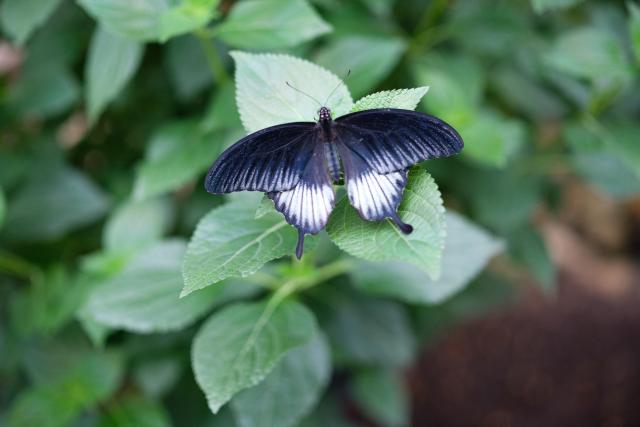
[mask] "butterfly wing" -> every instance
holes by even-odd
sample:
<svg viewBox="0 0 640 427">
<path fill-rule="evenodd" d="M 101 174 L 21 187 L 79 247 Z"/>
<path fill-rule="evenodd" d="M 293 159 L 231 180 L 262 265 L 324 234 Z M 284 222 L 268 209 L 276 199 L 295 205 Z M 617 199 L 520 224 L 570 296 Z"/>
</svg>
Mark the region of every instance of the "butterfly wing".
<svg viewBox="0 0 640 427">
<path fill-rule="evenodd" d="M 460 136 L 452 127 L 441 120 L 432 116 L 411 110 L 393 109 L 374 109 L 349 114 L 336 119 L 335 129 L 341 140 L 349 149 L 352 153 L 358 156 L 377 172 L 382 174 L 403 170 L 421 161 L 441 157 L 446 157 L 460 152 L 463 147 L 463 142 Z"/>
<path fill-rule="evenodd" d="M 315 133 L 313 139 L 314 147 L 313 152 L 297 184 L 287 191 L 267 193 L 274 202 L 276 209 L 284 215 L 288 223 L 297 228 L 299 233 L 298 244 L 296 250 L 296 254 L 299 259 L 302 254 L 305 234 L 316 234 L 325 227 L 335 204 L 335 195 L 326 163 L 324 142 L 318 142 L 319 134 Z"/>
<path fill-rule="evenodd" d="M 412 227 L 401 220 L 396 211 L 402 198 L 402 194 L 407 181 L 407 169 L 386 173 L 379 173 L 368 164 L 366 160 L 351 148 L 348 141 L 338 138 L 336 142 L 343 164 L 347 194 L 351 205 L 355 207 L 362 218 L 371 221 L 377 221 L 390 217 L 402 232 L 407 233 L 412 232 Z"/>
<path fill-rule="evenodd" d="M 314 148 L 313 144 L 315 123 L 307 122 L 299 122 L 273 126 L 256 132 L 245 137 L 226 150 L 215 162 L 210 169 L 205 180 L 205 187 L 208 192 L 218 194 L 244 190 L 269 192 L 289 190 L 297 184 L 305 168 L 313 153 Z"/>
</svg>

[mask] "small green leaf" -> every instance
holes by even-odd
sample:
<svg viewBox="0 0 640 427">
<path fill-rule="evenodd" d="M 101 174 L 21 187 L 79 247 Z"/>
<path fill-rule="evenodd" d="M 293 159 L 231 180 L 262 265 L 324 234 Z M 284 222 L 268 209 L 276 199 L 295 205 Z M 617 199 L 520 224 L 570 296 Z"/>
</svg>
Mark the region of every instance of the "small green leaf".
<svg viewBox="0 0 640 427">
<path fill-rule="evenodd" d="M 345 75 L 349 69 L 353 74 L 353 78 L 347 81 L 349 87 L 355 96 L 361 96 L 377 86 L 389 74 L 399 61 L 406 48 L 406 44 L 404 40 L 398 37 L 351 36 L 335 39 L 319 51 L 314 61 L 339 75 Z"/>
<path fill-rule="evenodd" d="M 507 119 L 496 112 L 488 111 L 483 111 L 458 127 L 458 130 L 465 141 L 464 156 L 482 164 L 502 168 L 506 166 L 509 160 L 525 143 L 525 129 L 522 123 L 514 119 Z"/>
<path fill-rule="evenodd" d="M 110 102 L 114 100 L 138 69 L 144 50 L 144 46 L 138 42 L 130 40 L 99 27 L 94 32 L 89 49 L 87 64 L 85 71 L 85 79 L 87 83 L 87 99 L 89 120 L 94 123 Z"/>
<path fill-rule="evenodd" d="M 174 38 L 168 42 L 166 47 L 164 61 L 169 73 L 170 81 L 180 101 L 190 101 L 197 95 L 212 84 L 213 79 L 212 74 L 201 44 L 199 40 L 193 35 L 186 35 Z"/>
<path fill-rule="evenodd" d="M 627 4 L 629 12 L 629 21 L 628 25 L 633 49 L 635 56 L 637 65 L 640 65 L 640 6 L 630 1 Z"/>
<path fill-rule="evenodd" d="M 74 228 L 88 224 L 103 216 L 108 206 L 106 196 L 83 174 L 73 169 L 65 167 L 47 171 L 46 178 L 46 185 L 43 184 L 42 176 L 38 174 L 28 181 L 11 202 L 8 209 L 6 223 L 4 228 L 5 236 L 10 240 L 40 241 L 58 238 Z"/>
<path fill-rule="evenodd" d="M 100 422 L 96 427 L 170 427 L 171 423 L 169 415 L 166 411 L 163 406 L 150 400 L 147 400 L 140 397 L 128 396 L 121 400 L 111 402 Z"/>
<path fill-rule="evenodd" d="M 44 24 L 45 22 L 61 2 L 61 0 L 5 0 L 0 7 L 0 23 L 5 31 L 20 45 L 24 44 L 34 30 Z"/>
<path fill-rule="evenodd" d="M 313 409 L 329 381 L 331 372 L 330 350 L 322 334 L 318 333 L 314 339 L 303 346 L 295 348 L 287 353 L 263 382 L 240 393 L 232 399 L 231 404 L 237 424 L 241 427 L 250 427 L 258 425 L 265 427 L 287 427 L 296 425 L 307 414 Z"/>
<path fill-rule="evenodd" d="M 165 41 L 171 37 L 203 27 L 214 17 L 219 0 L 138 0 L 134 2 L 127 0 L 76 0 L 80 5 L 95 19 L 107 29 L 122 36 L 139 41 Z"/>
<path fill-rule="evenodd" d="M 427 61 L 420 62 L 413 68 L 417 83 L 430 87 L 429 96 L 423 99 L 422 103 L 427 111 L 443 119 L 454 126 L 460 126 L 475 116 L 482 100 L 484 88 L 484 75 L 481 66 L 467 56 L 447 56 L 431 58 Z"/>
<path fill-rule="evenodd" d="M 252 54 L 236 51 L 231 53 L 236 63 L 236 98 L 242 122 L 247 132 L 253 132 L 273 125 L 295 121 L 314 121 L 320 105 L 312 99 L 300 93 L 301 90 L 321 103 L 327 100 L 327 104 L 335 117 L 348 113 L 354 104 L 346 86 L 335 75 L 321 67 L 302 59 L 286 55 L 262 54 Z M 287 82 L 299 90 L 297 91 L 288 86 Z M 330 94 L 337 87 L 336 92 Z"/>
<path fill-rule="evenodd" d="M 531 0 L 533 8 L 537 13 L 541 13 L 549 10 L 562 9 L 570 7 L 575 5 L 581 2 L 583 0 Z"/>
<path fill-rule="evenodd" d="M 427 92 L 429 87 L 424 86 L 422 87 L 407 89 L 398 89 L 378 92 L 365 96 L 357 101 L 352 108 L 351 112 L 363 111 L 364 110 L 380 108 L 390 108 L 414 110 L 422 98 Z"/>
<path fill-rule="evenodd" d="M 281 359 L 289 350 L 307 343 L 316 334 L 316 324 L 312 313 L 304 306 L 292 301 L 286 301 L 277 306 L 265 302 L 232 305 L 213 315 L 201 328 L 193 341 L 192 362 L 197 382 L 207 396 L 209 407 L 214 414 L 239 391 L 258 384 L 273 370 Z"/>
<path fill-rule="evenodd" d="M 603 90 L 612 86 L 624 85 L 630 82 L 633 76 L 632 68 L 627 61 L 625 53 L 615 33 L 596 28 L 586 27 L 568 31 L 558 38 L 546 56 L 546 61 L 549 65 L 562 72 L 575 77 L 588 79 L 599 89 Z"/>
<path fill-rule="evenodd" d="M 510 236 L 510 251 L 515 260 L 528 267 L 541 286 L 542 290 L 546 292 L 554 292 L 556 285 L 556 268 L 552 260 L 542 236 L 534 229 L 528 226 Z"/>
<path fill-rule="evenodd" d="M 204 132 L 198 122 L 194 120 L 183 120 L 169 123 L 159 129 L 153 136 L 146 150 L 145 159 L 138 169 L 134 189 L 134 197 L 139 200 L 144 199 L 176 189 L 197 177 L 209 167 L 223 148 L 240 136 L 237 131 L 219 130 L 208 132 Z"/>
<path fill-rule="evenodd" d="M 214 284 L 228 277 L 245 277 L 259 270 L 266 262 L 292 253 L 297 240 L 297 234 L 294 228 L 288 225 L 282 216 L 275 212 L 255 219 L 255 205 L 248 206 L 239 200 L 214 209 L 200 221 L 191 239 L 184 262 L 184 288 L 181 295 L 185 296 L 194 291 Z"/>
<path fill-rule="evenodd" d="M 388 369 L 368 369 L 355 374 L 351 390 L 354 398 L 360 409 L 364 411 L 370 418 L 379 422 L 383 425 L 391 427 L 408 425 L 409 415 L 409 397 L 406 389 L 398 373 Z"/>
<path fill-rule="evenodd" d="M 57 115 L 69 110 L 80 97 L 80 90 L 78 82 L 72 72 L 64 66 L 59 64 L 45 65 L 27 62 L 16 84 L 12 85 L 8 93 L 6 105 L 7 109 L 18 115 L 39 119 Z"/>
<path fill-rule="evenodd" d="M 111 354 L 95 352 L 87 354 L 75 361 L 68 371 L 59 373 L 54 380 L 37 385 L 32 388 L 24 390 L 15 400 L 6 420 L 9 427 L 66 427 L 84 410 L 90 408 L 109 397 L 117 388 L 123 373 L 123 367 L 119 360 Z"/>
<path fill-rule="evenodd" d="M 306 0 L 246 0 L 235 4 L 225 21 L 216 30 L 216 34 L 224 41 L 233 47 L 247 49 L 277 49 L 294 46 L 329 32 L 331 28 L 317 13 Z"/>
<path fill-rule="evenodd" d="M 462 289 L 486 266 L 490 259 L 503 249 L 503 244 L 485 231 L 456 213 L 450 211 L 446 213 L 447 235 L 442 261 L 442 274 L 438 280 L 430 280 L 423 271 L 413 266 L 402 263 L 381 263 L 363 262 L 350 272 L 357 287 L 370 293 L 397 298 L 407 303 L 430 304 L 440 303 Z"/>
<path fill-rule="evenodd" d="M 168 199 L 151 199 L 143 202 L 129 202 L 117 209 L 107 223 L 104 230 L 103 243 L 106 250 L 113 251 L 126 251 L 138 249 L 159 240 L 170 227 L 173 217 L 172 207 Z"/>
<path fill-rule="evenodd" d="M 254 292 L 252 288 L 236 282 L 225 283 L 185 298 L 179 298 L 183 282 L 181 272 L 181 264 L 186 247 L 183 241 L 163 241 L 146 250 L 131 261 L 124 271 L 96 287 L 90 294 L 82 310 L 84 315 L 105 326 L 141 333 L 160 332 L 179 330 L 192 323 L 215 305 L 228 300 L 229 291 L 237 284 L 240 291 Z"/>
<path fill-rule="evenodd" d="M 404 221 L 412 225 L 414 229 L 411 234 L 405 235 L 388 220 L 374 222 L 362 220 L 355 209 L 351 207 L 346 196 L 338 203 L 330 219 L 327 229 L 330 237 L 337 246 L 353 256 L 372 261 L 394 260 L 411 263 L 421 268 L 433 278 L 440 276 L 440 267 L 445 236 L 444 210 L 440 193 L 432 177 L 423 170 L 416 168 L 409 171 L 409 180 L 404 193 L 404 198 L 397 212 Z"/>
<path fill-rule="evenodd" d="M 6 213 L 6 202 L 5 198 L 4 193 L 1 187 L 0 188 L 0 229 L 1 229 L 5 219 Z"/>
<path fill-rule="evenodd" d="M 407 314 L 402 306 L 391 301 L 368 298 L 357 295 L 340 295 L 335 298 L 331 298 L 326 321 L 326 331 L 329 337 L 334 357 L 338 363 L 347 364 L 357 364 L 381 366 L 406 366 L 412 360 L 416 348 L 416 344 Z"/>
</svg>

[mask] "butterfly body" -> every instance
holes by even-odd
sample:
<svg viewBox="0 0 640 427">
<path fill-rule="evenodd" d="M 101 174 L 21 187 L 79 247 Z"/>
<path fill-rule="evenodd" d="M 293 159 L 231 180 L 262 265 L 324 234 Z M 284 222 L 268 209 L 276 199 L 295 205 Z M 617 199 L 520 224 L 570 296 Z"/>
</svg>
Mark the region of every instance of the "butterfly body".
<svg viewBox="0 0 640 427">
<path fill-rule="evenodd" d="M 348 114 L 334 120 L 329 109 L 323 106 L 318 112 L 318 122 L 297 122 L 273 126 L 248 135 L 226 150 L 211 167 L 205 182 L 206 191 L 216 194 L 245 190 L 265 192 L 274 202 L 275 208 L 300 232 L 295 254 L 301 258 L 305 234 L 317 234 L 325 227 L 335 204 L 334 183 L 339 183 L 343 176 L 349 200 L 364 220 L 377 221 L 390 218 L 403 233 L 410 233 L 413 228 L 401 220 L 397 211 L 407 179 L 407 169 L 419 161 L 456 154 L 463 148 L 462 139 L 452 127 L 437 118 L 410 110 L 388 109 L 372 109 Z"/>
</svg>

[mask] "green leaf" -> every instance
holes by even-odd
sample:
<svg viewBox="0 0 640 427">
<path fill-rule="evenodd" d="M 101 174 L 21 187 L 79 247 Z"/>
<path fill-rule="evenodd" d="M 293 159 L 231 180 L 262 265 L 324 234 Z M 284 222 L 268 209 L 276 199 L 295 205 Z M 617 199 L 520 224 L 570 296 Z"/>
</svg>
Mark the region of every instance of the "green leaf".
<svg viewBox="0 0 640 427">
<path fill-rule="evenodd" d="M 127 0 L 76 0 L 80 5 L 95 19 L 107 29 L 122 36 L 139 41 L 159 41 L 163 42 L 174 36 L 188 32 L 205 26 L 216 14 L 215 10 L 220 0 L 138 0 L 134 2 Z"/>
<path fill-rule="evenodd" d="M 47 20 L 61 2 L 61 0 L 6 0 L 1 4 L 0 11 L 0 23 L 5 31 L 20 45 L 24 44 L 31 34 Z"/>
<path fill-rule="evenodd" d="M 214 209 L 200 221 L 192 237 L 185 257 L 183 270 L 184 278 L 184 288 L 181 295 L 185 296 L 194 291 L 214 284 L 228 277 L 245 277 L 259 270 L 266 262 L 292 253 L 297 240 L 297 234 L 294 228 L 288 225 L 282 216 L 275 212 L 265 215 L 258 219 L 255 218 L 255 206 L 237 201 Z"/>
<path fill-rule="evenodd" d="M 181 269 L 181 264 L 186 247 L 183 241 L 164 241 L 146 250 L 133 260 L 124 271 L 95 288 L 90 294 L 82 310 L 84 315 L 103 325 L 140 333 L 162 332 L 182 329 L 196 320 L 207 312 L 216 304 L 229 299 L 224 294 L 237 284 L 243 290 L 254 291 L 240 283 L 225 283 L 185 298 L 178 298 L 183 284 Z"/>
<path fill-rule="evenodd" d="M 355 427 L 356 425 L 347 417 L 349 417 L 343 407 L 343 401 L 337 397 L 332 393 L 329 393 L 318 405 L 314 411 L 300 422 L 298 427 Z"/>
<path fill-rule="evenodd" d="M 106 197 L 85 175 L 73 169 L 65 167 L 46 171 L 46 185 L 39 174 L 34 175 L 21 189 L 9 206 L 6 223 L 4 229 L 6 238 L 13 240 L 36 241 L 51 240 L 62 236 L 69 231 L 81 226 L 86 225 L 102 217 L 106 210 L 108 205 Z"/>
<path fill-rule="evenodd" d="M 399 61 L 406 48 L 406 44 L 404 40 L 398 37 L 388 36 L 383 37 L 369 36 L 351 36 L 343 38 L 335 39 L 319 51 L 315 57 L 314 61 L 339 75 L 345 75 L 349 69 L 353 74 L 353 78 L 348 81 L 348 85 L 355 96 L 361 96 L 377 86 L 380 82 L 386 78 Z"/>
<path fill-rule="evenodd" d="M 307 343 L 316 334 L 316 324 L 312 313 L 304 306 L 292 301 L 286 301 L 278 305 L 265 302 L 232 305 L 213 315 L 201 328 L 193 341 L 192 356 L 193 367 L 198 384 L 206 394 L 209 407 L 214 414 L 239 391 L 258 384 L 273 370 L 281 359 L 289 350 Z"/>
<path fill-rule="evenodd" d="M 258 385 L 243 391 L 233 398 L 231 404 L 237 424 L 241 427 L 263 426 L 286 427 L 297 425 L 300 420 L 313 409 L 329 381 L 331 372 L 330 350 L 322 334 L 318 333 L 314 339 L 303 346 L 295 348 L 287 353 L 268 376 Z"/>
<path fill-rule="evenodd" d="M 169 200 L 165 199 L 151 199 L 146 201 L 138 202 L 130 201 L 116 210 L 107 222 L 104 229 L 103 244 L 105 249 L 109 251 L 129 251 L 141 248 L 159 240 L 168 230 L 171 225 L 173 217 L 173 210 Z"/>
<path fill-rule="evenodd" d="M 482 100 L 484 88 L 484 75 L 480 66 L 468 56 L 447 56 L 431 58 L 427 61 L 419 62 L 414 68 L 414 73 L 417 83 L 430 87 L 429 96 L 423 99 L 422 103 L 427 111 L 441 118 L 455 126 L 460 126 L 475 116 Z"/>
<path fill-rule="evenodd" d="M 356 373 L 351 388 L 353 396 L 360 409 L 371 419 L 375 420 L 383 425 L 391 427 L 408 425 L 409 417 L 409 397 L 404 385 L 397 372 L 387 369 L 368 369 Z"/>
<path fill-rule="evenodd" d="M 7 109 L 20 116 L 39 119 L 57 115 L 69 110 L 80 97 L 80 90 L 76 79 L 69 69 L 61 65 L 50 65 L 44 66 L 40 64 L 27 62 L 18 82 L 11 86 L 7 98 Z"/>
<path fill-rule="evenodd" d="M 184 120 L 168 123 L 159 129 L 153 136 L 146 150 L 145 160 L 139 166 L 134 187 L 134 198 L 141 200 L 177 189 L 197 177 L 209 167 L 225 146 L 234 141 L 240 136 L 238 131 L 218 130 L 210 132 L 205 132 L 196 120 Z"/>
<path fill-rule="evenodd" d="M 590 80 L 597 88 L 603 90 L 629 83 L 633 76 L 632 68 L 626 60 L 626 56 L 617 36 L 612 32 L 597 28 L 585 27 L 586 28 L 573 29 L 560 36 L 556 41 L 545 57 L 547 63 L 552 67 L 571 76 Z"/>
<path fill-rule="evenodd" d="M 273 125 L 295 121 L 314 121 L 320 106 L 315 101 L 288 86 L 286 82 L 321 102 L 328 99 L 327 104 L 335 117 L 348 113 L 354 104 L 346 86 L 335 75 L 319 66 L 305 60 L 286 55 L 262 54 L 252 54 L 236 51 L 231 53 L 236 63 L 236 98 L 242 122 L 247 132 L 253 132 Z M 329 95 L 337 87 L 330 99 Z"/>
<path fill-rule="evenodd" d="M 6 202 L 5 198 L 4 193 L 1 187 L 0 188 L 0 230 L 2 227 L 5 219 L 6 213 Z"/>
<path fill-rule="evenodd" d="M 330 340 L 334 356 L 338 363 L 383 366 L 407 366 L 411 361 L 417 347 L 407 314 L 402 306 L 391 301 L 376 299 L 351 294 L 342 295 L 329 299 L 329 304 L 325 327 Z"/>
<path fill-rule="evenodd" d="M 76 361 L 68 372 L 60 373 L 55 380 L 41 384 L 29 389 L 24 390 L 15 400 L 9 412 L 7 419 L 7 427 L 64 427 L 70 424 L 83 410 L 88 409 L 109 397 L 116 389 L 122 376 L 123 370 L 119 359 L 108 353 L 89 353 Z"/>
<path fill-rule="evenodd" d="M 427 92 L 429 87 L 424 86 L 422 87 L 407 89 L 399 89 L 377 92 L 366 96 L 358 100 L 353 106 L 351 111 L 354 112 L 378 108 L 393 108 L 414 110 L 422 98 Z"/>
<path fill-rule="evenodd" d="M 166 47 L 164 61 L 169 73 L 170 81 L 180 101 L 188 101 L 192 99 L 206 88 L 211 85 L 213 81 L 212 74 L 201 44 L 199 40 L 193 35 L 187 35 L 174 38 L 168 42 Z"/>
<path fill-rule="evenodd" d="M 540 284 L 543 291 L 550 292 L 554 291 L 556 286 L 556 269 L 542 237 L 536 230 L 530 227 L 526 227 L 510 236 L 510 251 L 515 260 L 528 267 L 535 278 Z"/>
<path fill-rule="evenodd" d="M 432 177 L 423 170 L 416 168 L 410 171 L 408 183 L 404 193 L 404 198 L 399 207 L 398 212 L 403 221 L 413 225 L 414 229 L 411 234 L 405 235 L 388 220 L 374 222 L 362 220 L 355 209 L 350 205 L 346 196 L 338 203 L 327 226 L 327 232 L 334 243 L 343 250 L 352 255 L 369 261 L 401 261 L 413 264 L 421 268 L 433 278 L 440 276 L 440 267 L 445 237 L 445 229 L 444 210 L 440 193 Z"/>
<path fill-rule="evenodd" d="M 169 415 L 162 405 L 140 397 L 130 396 L 118 401 L 112 402 L 97 427 L 170 427 L 171 424 Z"/>
<path fill-rule="evenodd" d="M 632 48 L 635 55 L 636 64 L 640 65 L 640 6 L 630 1 L 627 3 L 629 14 L 629 19 L 628 26 L 632 44 Z"/>
<path fill-rule="evenodd" d="M 102 28 L 98 27 L 94 32 L 90 45 L 85 73 L 85 79 L 87 83 L 87 93 L 86 91 L 88 115 L 90 122 L 95 122 L 109 103 L 115 99 L 136 72 L 140 64 L 144 50 L 144 46 L 138 42 L 128 39 Z"/>
<path fill-rule="evenodd" d="M 322 19 L 306 0 L 246 0 L 235 4 L 228 16 L 215 30 L 217 36 L 231 46 L 246 49 L 277 49 L 294 46 L 331 31 L 331 27 Z"/>
<path fill-rule="evenodd" d="M 466 143 L 463 152 L 464 156 L 485 165 L 502 168 L 506 166 L 509 160 L 525 143 L 525 129 L 522 123 L 513 119 L 508 119 L 495 112 L 483 111 L 457 128 Z"/>
<path fill-rule="evenodd" d="M 383 296 L 395 297 L 407 303 L 434 304 L 443 301 L 462 289 L 486 266 L 490 259 L 503 249 L 503 244 L 488 233 L 456 213 L 449 211 L 446 215 L 447 236 L 442 261 L 442 274 L 438 280 L 430 280 L 423 271 L 413 266 L 402 263 L 379 263 L 363 262 L 350 272 L 357 287 L 368 292 Z"/>
<path fill-rule="evenodd" d="M 583 0 L 531 0 L 533 8 L 537 13 L 541 13 L 550 10 L 561 9 L 576 5 Z"/>
</svg>

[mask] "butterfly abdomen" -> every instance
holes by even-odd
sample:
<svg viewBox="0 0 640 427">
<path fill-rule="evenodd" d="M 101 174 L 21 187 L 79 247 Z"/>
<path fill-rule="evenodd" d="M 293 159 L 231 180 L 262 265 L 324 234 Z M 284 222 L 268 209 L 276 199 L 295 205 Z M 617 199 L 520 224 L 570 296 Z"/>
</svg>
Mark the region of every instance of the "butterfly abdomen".
<svg viewBox="0 0 640 427">
<path fill-rule="evenodd" d="M 325 143 L 325 154 L 327 167 L 332 181 L 337 183 L 341 177 L 341 168 L 339 155 L 335 144 L 331 143 Z"/>
</svg>

